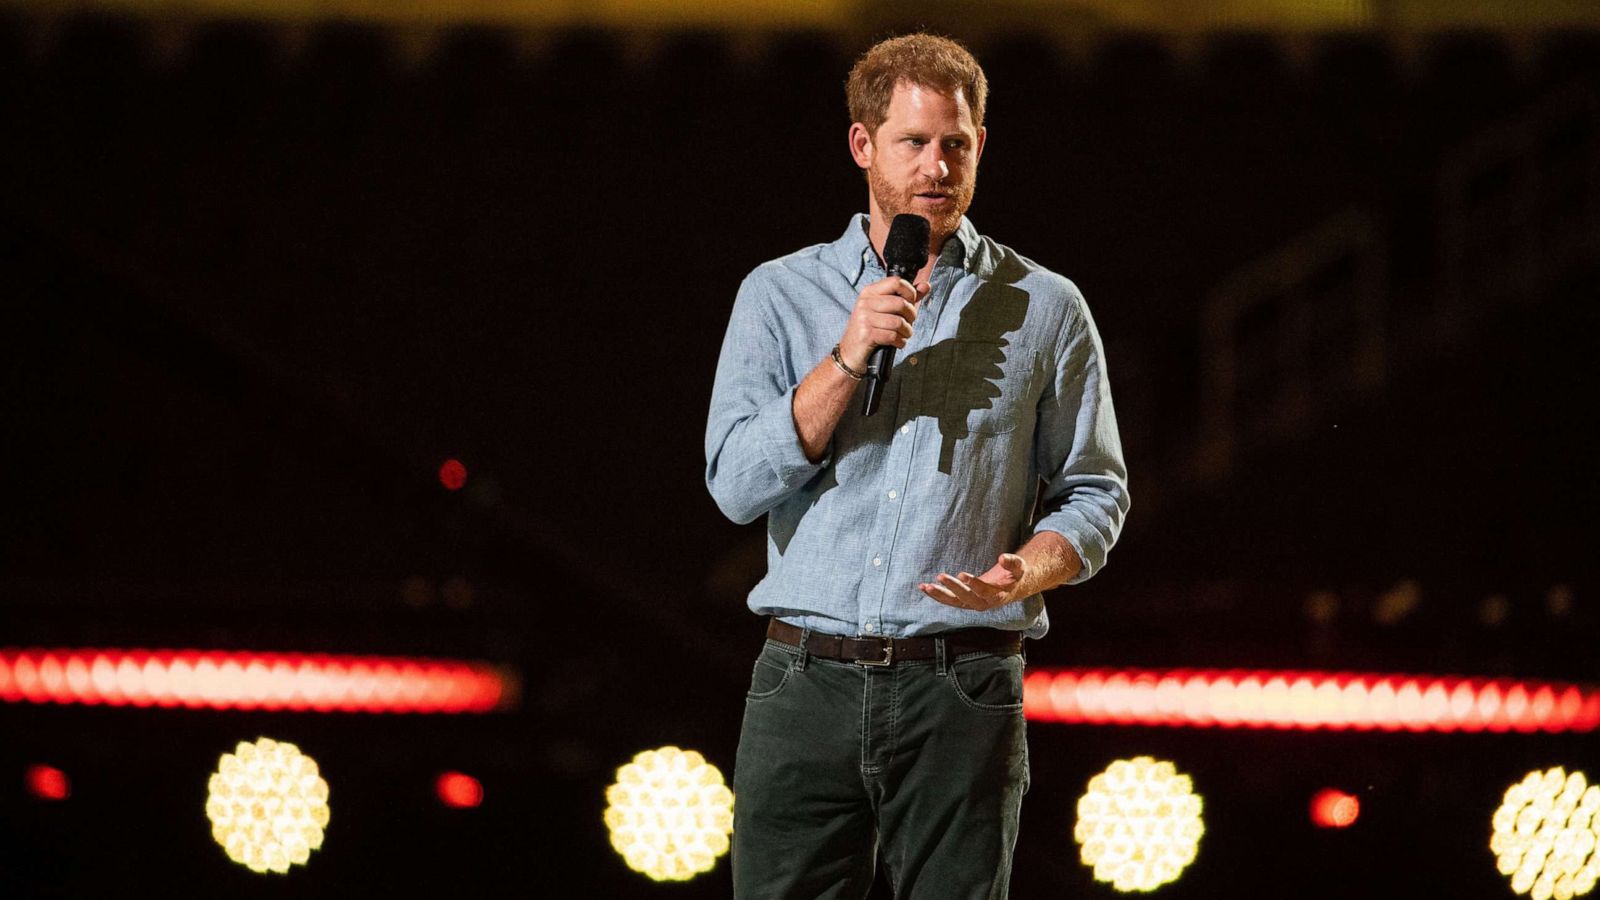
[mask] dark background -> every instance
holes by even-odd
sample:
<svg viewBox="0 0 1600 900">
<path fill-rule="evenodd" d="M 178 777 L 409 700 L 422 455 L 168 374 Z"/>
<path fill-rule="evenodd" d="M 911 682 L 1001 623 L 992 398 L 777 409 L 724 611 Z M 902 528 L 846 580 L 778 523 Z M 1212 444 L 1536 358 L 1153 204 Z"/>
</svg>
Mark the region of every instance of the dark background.
<svg viewBox="0 0 1600 900">
<path fill-rule="evenodd" d="M 762 528 L 724 521 L 703 488 L 703 423 L 722 329 L 739 279 L 760 261 L 837 236 L 865 194 L 846 152 L 842 81 L 852 59 L 881 34 L 551 31 L 456 27 L 420 57 L 382 26 L 207 23 L 172 36 L 148 20 L 0 12 L 0 457 L 10 478 L 0 506 L 0 646 L 186 647 L 457 656 L 513 664 L 524 679 L 521 706 L 486 718 L 319 716 L 10 705 L 0 709 L 0 888 L 4 896 L 291 896 L 541 895 L 574 887 L 601 896 L 726 896 L 727 864 L 692 884 L 656 886 L 627 871 L 605 842 L 602 789 L 635 751 L 668 743 L 699 749 L 731 775 L 743 687 L 763 627 L 741 602 L 763 570 Z M 1187 42 L 1127 31 L 1068 46 L 1015 28 L 971 36 L 991 79 L 990 135 L 971 217 L 980 229 L 1078 282 L 1104 334 L 1131 476 L 1133 513 L 1103 575 L 1050 596 L 1053 632 L 1029 648 L 1031 665 L 1251 666 L 1595 680 L 1595 293 L 1600 284 L 1600 37 L 1591 32 L 1275 35 L 1221 30 Z M 1014 897 L 1110 896 L 1077 861 L 1072 809 L 1088 778 L 1118 756 L 1173 758 L 1207 799 L 1207 832 L 1196 864 L 1164 895 L 1179 897 L 1505 896 L 1486 838 L 1502 789 L 1536 766 L 1596 767 L 1593 736 L 1343 734 L 1036 725 Z M 288 878 L 258 878 L 226 861 L 202 818 L 205 778 L 220 753 L 261 734 L 295 742 L 320 761 L 334 791 L 328 844 Z M 1325 785 L 1360 792 L 1363 818 L 1344 833 L 1314 830 L 1305 803 Z M 432 798 L 432 776 L 450 767 L 484 780 L 482 808 L 446 811 Z M 1247 313 L 1230 319 L 1236 390 L 1219 402 L 1215 309 L 1242 295 Z M 50 805 L 22 792 L 22 768 L 37 761 L 68 771 L 74 796 Z M 435 473 L 447 457 L 468 465 L 465 489 L 445 491 Z M 1326 265 L 1297 267 L 1284 247 L 1333 247 Z M 1342 214 L 1334 239 L 1304 238 Z"/>
</svg>

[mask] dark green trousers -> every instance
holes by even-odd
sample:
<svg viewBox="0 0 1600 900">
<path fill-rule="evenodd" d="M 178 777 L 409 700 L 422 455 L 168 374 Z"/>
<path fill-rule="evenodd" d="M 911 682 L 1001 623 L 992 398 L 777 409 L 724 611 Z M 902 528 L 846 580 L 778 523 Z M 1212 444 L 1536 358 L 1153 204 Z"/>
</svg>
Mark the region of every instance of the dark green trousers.
<svg viewBox="0 0 1600 900">
<path fill-rule="evenodd" d="M 941 658 L 874 667 L 817 658 L 788 645 L 768 639 L 755 664 L 735 765 L 735 815 L 732 856 L 735 897 L 744 900 L 862 898 L 869 890 L 880 859 L 898 898 L 957 900 L 1006 897 L 1022 799 L 1029 782 L 1022 700 L 1023 657 L 977 652 L 950 658 Z"/>
</svg>

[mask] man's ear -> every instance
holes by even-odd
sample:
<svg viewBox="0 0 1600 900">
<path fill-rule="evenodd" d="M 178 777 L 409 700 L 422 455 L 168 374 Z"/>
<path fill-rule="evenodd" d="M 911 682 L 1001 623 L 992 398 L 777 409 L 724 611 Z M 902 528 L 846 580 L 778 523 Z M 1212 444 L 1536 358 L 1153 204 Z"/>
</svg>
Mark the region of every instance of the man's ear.
<svg viewBox="0 0 1600 900">
<path fill-rule="evenodd" d="M 977 132 L 977 140 L 973 160 L 975 164 L 981 157 L 986 141 L 987 132 L 986 127 L 980 127 Z"/>
<path fill-rule="evenodd" d="M 852 124 L 848 133 L 851 155 L 858 167 L 865 169 L 870 167 L 875 149 L 872 142 L 872 137 L 864 124 L 858 122 Z"/>
</svg>

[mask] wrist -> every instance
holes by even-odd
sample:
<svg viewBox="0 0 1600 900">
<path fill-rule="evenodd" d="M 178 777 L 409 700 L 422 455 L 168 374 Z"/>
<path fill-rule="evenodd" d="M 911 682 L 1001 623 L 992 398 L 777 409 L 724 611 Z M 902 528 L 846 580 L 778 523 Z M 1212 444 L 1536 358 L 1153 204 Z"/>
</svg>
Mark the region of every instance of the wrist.
<svg viewBox="0 0 1600 900">
<path fill-rule="evenodd" d="M 840 372 L 853 381 L 862 381 L 868 373 L 865 363 L 854 366 L 847 362 L 843 356 L 840 345 L 836 344 L 832 350 L 830 356 L 832 363 Z"/>
<path fill-rule="evenodd" d="M 859 347 L 854 346 L 842 340 L 836 347 L 840 361 L 854 371 L 865 374 L 869 366 L 870 358 L 875 347 L 871 346 Z"/>
</svg>

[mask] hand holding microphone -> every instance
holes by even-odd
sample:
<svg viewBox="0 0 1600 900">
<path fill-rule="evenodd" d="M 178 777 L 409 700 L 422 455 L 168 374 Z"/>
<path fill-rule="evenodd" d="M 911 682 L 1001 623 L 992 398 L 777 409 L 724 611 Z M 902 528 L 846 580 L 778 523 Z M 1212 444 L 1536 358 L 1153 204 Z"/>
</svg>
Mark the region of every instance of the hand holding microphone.
<svg viewBox="0 0 1600 900">
<path fill-rule="evenodd" d="M 889 277 L 870 285 L 861 292 L 840 346 L 842 358 L 854 369 L 865 369 L 867 382 L 862 414 L 868 417 L 876 412 L 893 366 L 895 350 L 905 346 L 912 333 L 911 326 L 917 316 L 916 303 L 929 293 L 929 284 L 914 285 L 909 281 L 926 263 L 930 237 L 928 220 L 915 214 L 899 214 L 893 221 L 884 246 L 884 261 Z"/>
<path fill-rule="evenodd" d="M 889 277 L 866 286 L 859 294 L 855 307 L 840 343 L 841 357 L 850 368 L 858 372 L 865 372 L 872 363 L 874 352 L 881 346 L 903 347 L 912 334 L 912 326 L 918 314 L 916 304 L 928 293 L 928 284 L 914 285 L 900 277 Z"/>
</svg>

